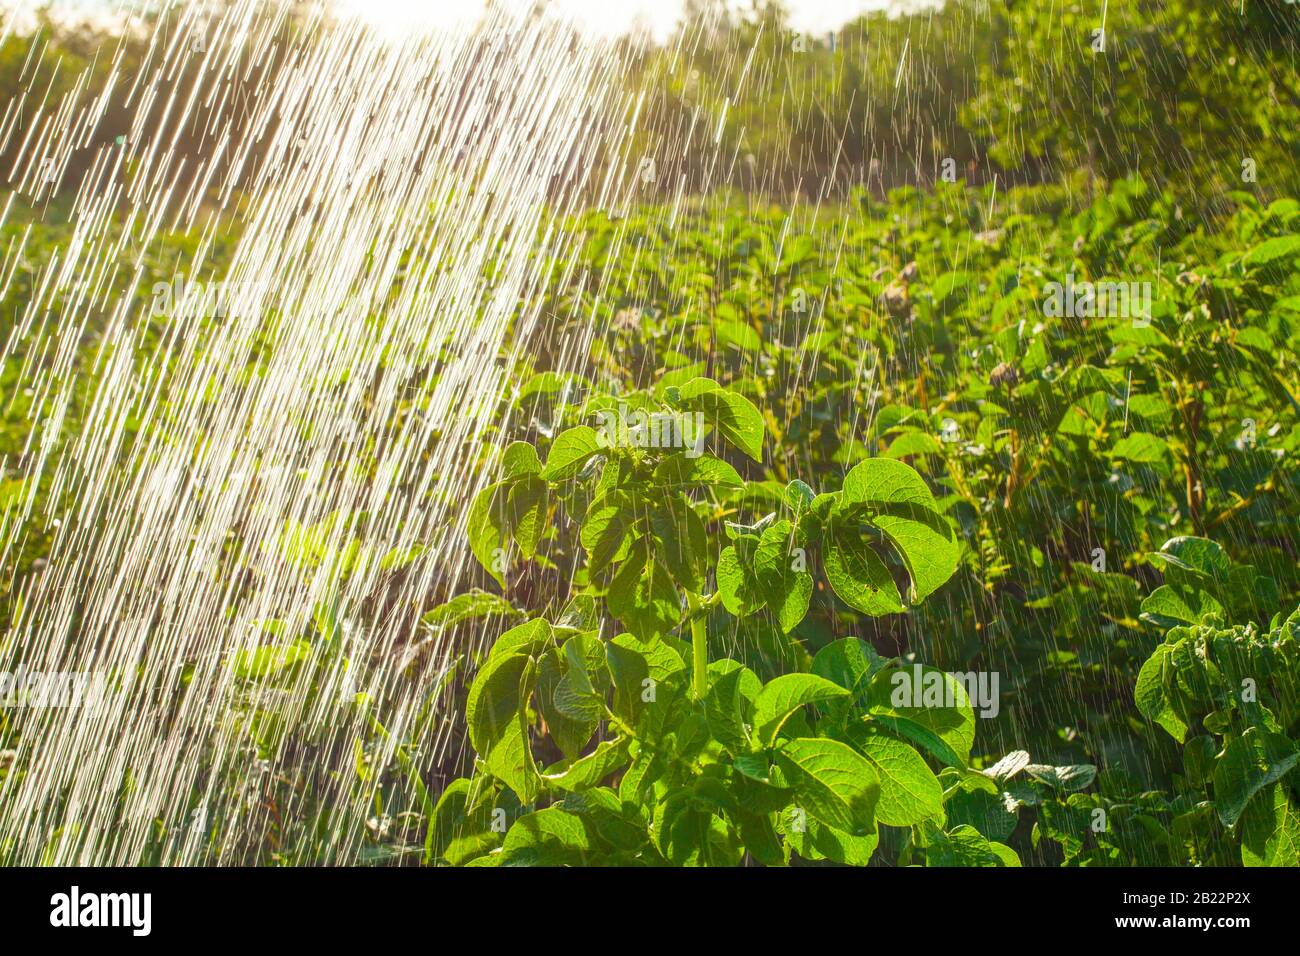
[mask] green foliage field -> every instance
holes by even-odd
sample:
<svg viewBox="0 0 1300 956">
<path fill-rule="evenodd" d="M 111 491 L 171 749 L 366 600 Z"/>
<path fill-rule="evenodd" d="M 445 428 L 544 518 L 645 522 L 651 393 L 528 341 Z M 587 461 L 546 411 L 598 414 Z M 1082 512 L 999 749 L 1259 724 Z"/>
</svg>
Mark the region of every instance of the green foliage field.
<svg viewBox="0 0 1300 956">
<path fill-rule="evenodd" d="M 478 771 L 439 802 L 425 852 L 449 862 L 718 863 L 834 860 L 849 863 L 1296 864 L 1296 617 L 1300 588 L 1295 535 L 1300 204 L 1238 196 L 1237 214 L 1214 230 L 1181 222 L 1172 199 L 1135 180 L 1119 182 L 1080 215 L 1061 216 L 1049 189 L 1018 193 L 990 220 L 988 195 L 958 187 L 859 200 L 858 213 L 785 229 L 790 211 L 701 208 L 667 231 L 653 209 L 628 222 L 587 219 L 589 266 L 615 274 L 600 303 L 576 293 L 554 309 L 613 330 L 593 347 L 603 381 L 563 381 L 538 366 L 522 379 L 519 422 L 564 421 L 550 441 L 519 431 L 470 521 L 473 549 L 506 595 L 530 562 L 552 567 L 560 586 L 535 620 L 502 636 L 470 687 L 468 721 Z M 903 714 L 888 705 L 887 680 L 914 662 L 952 672 L 998 672 L 1002 702 L 995 717 L 976 717 L 968 702 Z M 712 430 L 699 458 L 601 442 L 601 413 L 616 404 L 664 417 L 705 406 Z M 1049 317 L 1043 307 L 1049 282 L 1135 276 L 1153 282 L 1151 317 Z M 606 260 L 614 233 L 638 255 Z M 792 703 L 792 719 L 766 717 L 777 699 Z M 637 696 L 648 674 L 656 689 L 651 705 Z M 490 827 L 495 809 L 511 821 L 503 834 Z"/>
<path fill-rule="evenodd" d="M 407 821 L 401 832 L 372 837 L 374 858 L 456 863 L 719 864 L 827 861 L 896 864 L 1297 864 L 1296 709 L 1295 609 L 1300 596 L 1296 530 L 1300 307 L 1300 203 L 1236 194 L 1237 212 L 1212 228 L 1180 218 L 1175 201 L 1138 180 L 1120 180 L 1085 210 L 1069 215 L 1059 188 L 1028 188 L 999 197 L 961 184 L 855 200 L 836 210 L 743 207 L 723 197 L 699 202 L 669 230 L 656 206 L 623 221 L 592 213 L 570 224 L 585 235 L 584 266 L 607 277 L 600 300 L 580 284 L 556 290 L 547 311 L 596 328 L 590 379 L 556 374 L 542 352 L 514 371 L 518 386 L 491 470 L 498 477 L 471 510 L 468 545 L 482 565 L 476 589 L 430 611 L 426 624 L 447 639 L 484 624 L 502 635 L 487 654 L 468 653 L 456 682 L 469 738 L 459 782 L 432 787 L 411 757 L 386 789 L 384 812 Z M 1133 277 L 1153 283 L 1151 318 L 1048 316 L 1050 282 Z M 894 707 L 891 679 L 920 665 L 930 672 L 998 674 L 995 713 L 979 716 L 961 689 L 938 706 Z M 260 684 L 317 661 L 335 626 L 322 608 L 315 631 L 235 666 L 240 679 Z M 672 448 L 638 447 L 636 427 L 700 414 L 703 432 Z M 285 733 L 267 715 L 250 723 L 258 752 L 274 755 Z M 26 433 L 25 406 L 12 402 L 5 424 L 10 447 Z M 629 429 L 611 446 L 603 423 L 621 417 Z"/>
<path fill-rule="evenodd" d="M 268 864 L 331 863 L 338 844 L 360 840 L 367 862 L 438 865 L 865 865 L 994 866 L 1300 865 L 1300 202 L 1294 157 L 1300 113 L 1291 26 L 1267 32 L 1288 5 L 1268 0 L 1240 24 L 1219 4 L 1113 4 L 1109 37 L 1117 58 L 1095 61 L 1087 48 L 1092 13 L 1072 4 L 1002 3 L 968 35 L 965 3 L 948 17 L 866 17 L 789 66 L 776 12 L 680 58 L 647 54 L 630 82 L 655 83 L 649 128 L 660 133 L 731 87 L 757 37 L 749 91 L 725 119 L 764 176 L 677 199 L 650 195 L 621 218 L 593 209 L 564 223 L 580 247 L 577 261 L 548 261 L 547 334 L 553 342 L 591 341 L 574 375 L 571 356 L 542 342 L 500 358 L 514 387 L 490 426 L 489 484 L 469 506 L 465 543 L 473 571 L 458 594 L 430 595 L 419 636 L 458 648 L 405 736 L 379 702 L 358 695 L 339 708 L 365 730 L 343 741 L 333 727 L 292 728 L 271 708 L 235 712 L 257 761 L 280 761 L 258 799 L 297 816 L 253 856 Z M 227 662 L 236 691 L 339 668 L 341 621 L 326 602 L 297 633 L 269 629 L 263 648 Z M 363 559 L 397 571 L 419 557 L 378 539 L 327 552 L 328 527 L 291 527 L 279 543 L 288 562 L 345 577 Z M 868 169 L 874 145 L 893 136 L 921 147 L 830 198 L 778 198 L 815 155 Z M 42 408 L 18 389 L 21 349 L 4 365 L 0 457 L 16 460 Z M 316 798 L 316 754 L 351 753 L 354 793 L 376 793 L 366 814 Z M 39 222 L 2 306 L 9 316 L 67 229 Z M 25 577 L 39 572 L 48 542 L 34 533 L 4 575 L 0 607 L 12 619 Z M 1145 288 L 1150 310 L 1058 303 L 1062 289 Z M 451 753 L 422 754 L 414 737 L 444 719 Z M 170 279 L 175 256 L 145 261 L 141 290 Z M 82 370 L 91 376 L 102 329 L 89 327 Z M 178 837 L 160 820 L 146 864 Z M 884 104 L 902 75 L 910 78 L 905 111 Z M 0 473 L 0 505 L 28 491 Z M 0 755 L 19 745 L 0 711 Z M 958 160 L 955 183 L 932 173 L 945 157 Z M 75 402 L 51 444 L 77 432 Z M 194 241 L 182 234 L 163 243 L 180 258 Z M 0 762 L 0 781 L 24 771 L 12 757 Z M 942 59 L 942 78 L 909 72 Z M 0 240 L 11 244 L 25 226 L 9 221 Z M 872 106 L 842 123 L 865 90 Z"/>
</svg>

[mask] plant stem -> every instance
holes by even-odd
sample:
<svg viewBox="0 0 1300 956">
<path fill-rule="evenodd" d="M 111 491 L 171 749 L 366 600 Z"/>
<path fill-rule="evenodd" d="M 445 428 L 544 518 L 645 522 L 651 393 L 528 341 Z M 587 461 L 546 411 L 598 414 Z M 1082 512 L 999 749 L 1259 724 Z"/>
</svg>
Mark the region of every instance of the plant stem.
<svg viewBox="0 0 1300 956">
<path fill-rule="evenodd" d="M 691 616 L 691 633 L 693 656 L 693 692 L 695 697 L 702 700 L 706 695 L 708 686 L 707 673 L 708 662 L 707 625 L 703 603 L 697 595 L 687 592 L 688 610 Z"/>
<path fill-rule="evenodd" d="M 1204 490 L 1202 486 L 1198 447 L 1199 431 L 1204 405 L 1199 397 L 1190 402 L 1190 411 L 1185 411 L 1187 426 L 1187 457 L 1185 466 L 1186 488 L 1189 516 L 1195 534 L 1204 534 L 1203 516 Z M 1204 384 L 1198 384 L 1192 394 L 1199 394 L 1204 389 Z"/>
</svg>

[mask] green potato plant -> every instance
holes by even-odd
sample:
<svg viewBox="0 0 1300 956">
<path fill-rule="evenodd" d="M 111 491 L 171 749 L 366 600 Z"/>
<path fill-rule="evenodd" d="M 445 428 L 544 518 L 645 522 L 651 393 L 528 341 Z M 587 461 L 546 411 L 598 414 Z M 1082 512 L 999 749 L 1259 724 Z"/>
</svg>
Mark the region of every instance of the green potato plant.
<svg viewBox="0 0 1300 956">
<path fill-rule="evenodd" d="M 223 794 L 201 839 L 218 859 L 220 807 L 288 816 L 237 858 L 276 862 L 338 862 L 351 840 L 364 862 L 508 862 L 504 838 L 529 813 L 573 814 L 612 795 L 642 841 L 616 842 L 596 809 L 577 857 L 598 863 L 763 860 L 740 788 L 756 791 L 783 861 L 988 862 L 1009 845 L 1027 865 L 1198 865 L 1287 860 L 1294 768 L 1253 794 L 1233 824 L 1219 816 L 1223 792 L 1202 770 L 1268 734 L 1297 739 L 1275 697 L 1289 659 L 1261 656 L 1256 690 L 1276 725 L 1233 702 L 1226 684 L 1204 699 L 1150 698 L 1152 658 L 1165 670 L 1190 629 L 1237 634 L 1248 646 L 1289 646 L 1276 611 L 1300 600 L 1294 517 L 1300 458 L 1300 202 L 1262 190 L 1230 193 L 1231 216 L 1203 219 L 1158 181 L 1099 181 L 1085 203 L 1070 183 L 982 190 L 960 182 L 807 204 L 740 205 L 723 196 L 686 198 L 669 223 L 668 207 L 645 204 L 617 221 L 595 210 L 574 216 L 581 269 L 559 260 L 541 306 L 558 324 L 538 345 L 502 358 L 522 383 L 487 429 L 482 470 L 492 478 L 465 518 L 475 562 L 389 660 L 370 660 L 339 636 L 369 611 L 329 597 L 359 567 L 425 560 L 372 540 L 359 514 L 288 528 L 277 546 L 326 595 L 315 608 L 281 607 L 229 662 L 232 710 L 244 747 L 212 772 Z M 846 798 L 862 815 L 828 824 L 796 789 L 783 753 L 797 740 L 841 742 L 877 774 L 876 796 Z M 936 672 L 1000 672 L 1000 711 L 978 721 L 980 735 L 932 725 L 944 711 L 964 714 L 961 697 L 900 717 L 891 682 L 920 660 Z M 30 356 L 20 345 L 7 361 L 0 508 L 55 516 L 66 503 L 20 477 L 31 424 L 51 410 L 15 386 Z M 480 644 L 525 621 L 537 629 L 510 665 L 519 729 L 494 738 L 495 696 L 479 685 L 469 734 L 463 728 Z M 1151 282 L 1151 315 L 1065 314 L 1044 304 L 1072 276 L 1075 283 Z M 5 568 L 3 649 L 19 646 L 25 581 L 43 565 L 50 530 L 37 522 Z M 907 746 L 940 787 L 925 778 L 925 816 L 899 811 L 869 748 Z M 769 742 L 754 736 L 755 706 L 809 675 L 851 694 L 803 703 Z M 423 696 L 417 720 L 407 721 L 381 689 L 371 701 L 353 684 L 377 665 Z M 192 838 L 198 791 L 159 822 L 159 856 Z M 0 780 L 20 777 L 31 746 L 0 713 Z M 38 266 L 68 241 L 60 226 L 38 223 L 26 247 Z M 730 738 L 708 721 L 721 681 L 746 735 Z M 831 674 L 834 654 L 866 661 L 870 693 Z M 220 571 L 237 603 L 249 570 L 234 540 Z M 172 254 L 149 258 L 141 294 L 174 271 Z M 668 844 L 656 816 L 672 795 L 684 822 Z M 81 397 L 75 394 L 54 445 L 65 448 L 79 428 Z M 634 792 L 623 784 L 649 750 L 665 755 Z M 33 272 L 16 271 L 7 305 L 32 295 Z M 581 765 L 600 777 L 569 790 L 552 781 Z M 93 318 L 82 365 L 90 377 L 102 342 Z M 131 440 L 154 440 L 160 422 L 128 421 Z M 1189 656 L 1221 670 L 1210 635 Z M 250 784 L 252 760 L 275 769 L 266 788 Z M 553 343 L 592 342 L 580 360 Z M 325 719 L 303 727 L 298 701 Z M 185 252 L 194 237 L 173 236 L 167 248 Z M 523 655 L 538 671 L 521 690 Z M 442 734 L 466 747 L 430 748 Z"/>
<path fill-rule="evenodd" d="M 1143 603 L 1143 616 L 1168 628 L 1163 639 L 1143 666 L 1136 683 L 1135 700 L 1139 711 L 1182 745 L 1183 769 L 1178 789 L 1197 798 L 1196 810 L 1217 817 L 1227 852 L 1238 852 L 1244 866 L 1300 866 L 1300 793 L 1293 770 L 1300 758 L 1300 609 L 1282 621 L 1280 613 L 1264 628 L 1246 617 L 1261 592 L 1276 591 L 1270 579 L 1255 575 L 1253 567 L 1233 565 L 1217 545 L 1205 539 L 1183 538 L 1167 542 L 1160 552 L 1166 563 L 1166 582 Z"/>
<path fill-rule="evenodd" d="M 739 660 L 710 659 L 708 629 L 717 606 L 733 617 L 767 614 L 771 626 L 788 635 L 807 613 L 818 566 L 837 598 L 870 616 L 897 613 L 930 594 L 952 575 L 958 561 L 954 533 L 919 474 L 902 462 L 872 458 L 850 469 L 838 491 L 820 494 L 796 478 L 785 487 L 777 509 L 748 524 L 728 519 L 729 505 L 755 493 L 726 460 L 693 448 L 652 447 L 634 426 L 625 444 L 582 424 L 556 435 L 544 464 L 533 446 L 518 442 L 503 453 L 502 478 L 479 493 L 468 524 L 474 552 L 500 581 L 508 545 L 536 557 L 546 527 L 570 527 L 584 553 L 569 604 L 553 621 L 540 616 L 507 631 L 493 644 L 470 687 L 466 716 L 477 772 L 448 786 L 439 801 L 429 832 L 429 856 L 449 863 L 528 864 L 780 865 L 802 860 L 866 865 L 878 851 L 881 827 L 897 829 L 902 856 L 941 865 L 1019 865 L 1015 852 L 966 823 L 949 829 L 941 770 L 957 792 L 970 771 L 975 719 L 964 689 L 953 676 L 926 668 L 935 698 L 897 693 L 915 671 L 853 636 L 832 641 L 816 652 L 807 671 L 781 674 L 765 682 Z M 753 459 L 761 458 L 763 427 L 757 411 L 744 397 L 705 378 L 665 389 L 659 423 L 699 411 L 709 431 Z"/>
</svg>

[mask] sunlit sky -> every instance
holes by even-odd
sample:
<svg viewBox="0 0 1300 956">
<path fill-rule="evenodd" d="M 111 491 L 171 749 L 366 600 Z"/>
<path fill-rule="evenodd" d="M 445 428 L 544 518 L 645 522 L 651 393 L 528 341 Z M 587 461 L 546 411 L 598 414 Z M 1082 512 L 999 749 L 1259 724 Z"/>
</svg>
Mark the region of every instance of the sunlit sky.
<svg viewBox="0 0 1300 956">
<path fill-rule="evenodd" d="M 681 16 L 685 0 L 549 0 L 549 6 L 593 33 L 609 36 L 617 35 L 638 27 L 648 28 L 658 39 L 666 36 Z M 486 0 L 335 0 L 339 9 L 352 11 L 386 32 L 400 31 L 429 25 L 446 26 L 473 22 L 482 13 Z M 865 11 L 890 6 L 890 0 L 786 0 L 794 29 L 814 32 L 834 29 Z M 516 0 L 523 7 L 531 6 L 533 0 Z M 736 5 L 748 8 L 748 0 L 736 0 Z"/>
<path fill-rule="evenodd" d="M 476 22 L 488 0 L 332 0 L 332 5 L 341 12 L 352 13 L 389 36 L 400 37 L 417 30 L 458 27 Z M 646 28 L 659 40 L 666 36 L 680 18 L 686 0 L 546 0 L 550 7 L 593 35 L 614 36 L 639 28 Z M 898 5 L 921 6 L 928 0 L 785 0 L 795 30 L 818 32 L 835 29 L 865 11 Z M 0 0 L 0 13 L 19 12 L 18 21 L 25 19 L 21 13 L 47 3 L 76 17 L 123 9 L 124 0 Z M 505 0 L 527 9 L 535 0 Z M 748 8 L 751 0 L 730 0 L 737 7 Z"/>
</svg>

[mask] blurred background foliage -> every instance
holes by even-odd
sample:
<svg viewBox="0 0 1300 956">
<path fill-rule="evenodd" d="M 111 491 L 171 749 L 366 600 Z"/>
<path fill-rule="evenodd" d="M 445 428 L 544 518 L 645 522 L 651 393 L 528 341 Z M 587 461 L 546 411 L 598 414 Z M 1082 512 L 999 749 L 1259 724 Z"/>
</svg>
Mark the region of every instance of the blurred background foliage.
<svg viewBox="0 0 1300 956">
<path fill-rule="evenodd" d="M 1133 0 L 1123 3 L 1046 0 L 948 0 L 942 4 L 908 3 L 863 15 L 830 34 L 804 35 L 791 29 L 787 12 L 778 0 L 756 0 L 741 13 L 725 0 L 689 0 L 681 27 L 659 46 L 623 39 L 628 97 L 643 98 L 640 148 L 657 162 L 655 181 L 666 192 L 728 185 L 747 190 L 817 195 L 864 185 L 880 195 L 899 185 L 923 185 L 944 178 L 945 162 L 967 183 L 1042 183 L 1082 170 L 1105 181 L 1136 174 L 1171 188 L 1188 210 L 1226 211 L 1225 194 L 1241 187 L 1246 159 L 1266 196 L 1293 193 L 1300 177 L 1300 7 L 1285 0 Z M 24 116 L 72 89 L 84 68 L 91 74 L 80 96 L 96 96 L 117 56 L 128 76 L 147 66 L 147 36 L 139 30 L 56 18 L 38 13 L 38 42 L 13 34 L 0 45 L 0 90 L 8 97 L 27 85 L 43 92 L 28 98 L 0 149 L 0 168 L 8 169 L 21 143 Z M 129 84 L 117 85 L 102 123 L 75 158 L 64 181 L 74 185 L 100 145 L 130 132 Z M 275 51 L 231 75 L 233 101 L 251 98 L 280 53 Z M 196 110 L 184 149 L 205 150 L 203 113 Z M 290 12 L 277 29 L 298 31 L 303 18 Z"/>
<path fill-rule="evenodd" d="M 695 2 L 711 29 L 685 28 L 665 45 L 642 56 L 629 77 L 629 88 L 649 91 L 650 127 L 667 131 L 666 139 L 689 127 L 702 108 L 712 114 L 697 135 L 710 137 L 725 105 L 722 141 L 735 147 L 735 185 L 817 193 L 824 185 L 866 185 L 880 194 L 897 185 L 930 183 L 942 177 L 944 159 L 954 159 L 957 176 L 969 182 L 1044 182 L 1081 169 L 1108 180 L 1138 173 L 1171 186 L 1190 208 L 1212 207 L 1242 183 L 1243 160 L 1253 158 L 1259 181 L 1280 194 L 1293 191 L 1300 175 L 1300 10 L 1286 0 L 1137 0 L 1115 3 L 1050 0 L 961 0 L 863 15 L 829 36 L 792 33 L 780 2 L 762 3 L 747 15 L 727 14 L 722 4 Z M 701 181 L 710 150 L 683 148 L 676 161 L 688 177 Z"/>
</svg>

